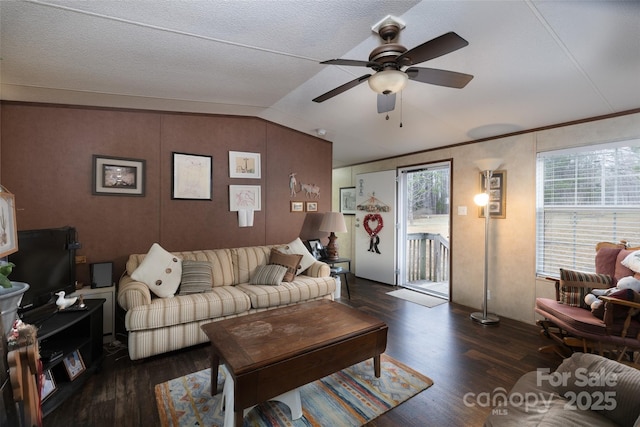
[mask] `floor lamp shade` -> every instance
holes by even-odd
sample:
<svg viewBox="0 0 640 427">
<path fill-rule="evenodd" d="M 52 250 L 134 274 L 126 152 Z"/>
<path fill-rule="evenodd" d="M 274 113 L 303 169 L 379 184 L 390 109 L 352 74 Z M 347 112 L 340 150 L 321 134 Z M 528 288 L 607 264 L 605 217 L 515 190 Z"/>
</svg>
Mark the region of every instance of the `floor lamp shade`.
<svg viewBox="0 0 640 427">
<path fill-rule="evenodd" d="M 339 258 L 338 253 L 338 246 L 335 242 L 337 238 L 334 232 L 347 232 L 347 230 L 343 214 L 339 212 L 328 212 L 324 214 L 319 230 L 325 232 L 329 232 L 329 243 L 326 248 L 327 250 L 327 258 L 331 260 L 335 260 Z"/>
</svg>

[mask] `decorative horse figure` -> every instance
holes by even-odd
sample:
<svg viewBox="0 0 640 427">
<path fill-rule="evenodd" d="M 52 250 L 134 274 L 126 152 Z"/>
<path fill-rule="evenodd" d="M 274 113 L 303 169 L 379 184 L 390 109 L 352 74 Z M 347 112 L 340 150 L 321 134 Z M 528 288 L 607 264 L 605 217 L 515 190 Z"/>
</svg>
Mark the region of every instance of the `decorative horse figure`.
<svg viewBox="0 0 640 427">
<path fill-rule="evenodd" d="M 313 184 L 307 184 L 301 183 L 301 191 L 304 191 L 307 197 L 314 198 L 319 198 L 320 194 L 320 187 L 317 186 Z"/>
</svg>

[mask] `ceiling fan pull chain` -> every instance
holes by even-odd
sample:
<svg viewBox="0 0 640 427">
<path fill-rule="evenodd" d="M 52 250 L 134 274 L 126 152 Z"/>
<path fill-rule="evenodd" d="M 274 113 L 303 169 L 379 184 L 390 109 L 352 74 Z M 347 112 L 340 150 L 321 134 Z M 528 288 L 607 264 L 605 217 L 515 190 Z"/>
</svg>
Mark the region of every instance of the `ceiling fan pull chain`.
<svg viewBox="0 0 640 427">
<path fill-rule="evenodd" d="M 401 91 L 400 94 L 400 122 L 399 127 L 402 128 L 403 126 L 402 120 L 403 114 L 403 91 Z"/>
</svg>

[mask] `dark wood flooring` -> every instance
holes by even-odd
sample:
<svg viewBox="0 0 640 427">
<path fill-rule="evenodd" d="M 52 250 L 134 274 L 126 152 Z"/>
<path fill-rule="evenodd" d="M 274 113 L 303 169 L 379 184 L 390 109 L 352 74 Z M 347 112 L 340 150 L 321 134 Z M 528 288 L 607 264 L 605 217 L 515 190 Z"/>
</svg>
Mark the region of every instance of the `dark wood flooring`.
<svg viewBox="0 0 640 427">
<path fill-rule="evenodd" d="M 539 353 L 536 349 L 550 341 L 540 336 L 536 326 L 502 318 L 498 326 L 483 326 L 469 320 L 470 308 L 450 303 L 428 308 L 387 295 L 394 288 L 361 279 L 350 278 L 351 300 L 348 300 L 344 283 L 340 301 L 383 319 L 389 326 L 387 354 L 428 376 L 435 382 L 433 386 L 370 423 L 371 426 L 400 426 L 404 427 L 445 426 L 481 426 L 485 417 L 490 413 L 490 408 L 465 404 L 466 393 L 490 393 L 498 387 L 509 389 L 523 373 L 541 368 L 556 368 L 562 360 L 556 355 Z M 87 381 L 81 392 L 67 401 L 44 419 L 44 426 L 158 426 L 159 422 L 154 393 L 154 385 L 208 367 L 208 345 L 201 345 L 180 351 L 154 357 L 141 362 L 130 361 L 125 350 L 107 346 L 108 354 L 101 370 Z"/>
</svg>

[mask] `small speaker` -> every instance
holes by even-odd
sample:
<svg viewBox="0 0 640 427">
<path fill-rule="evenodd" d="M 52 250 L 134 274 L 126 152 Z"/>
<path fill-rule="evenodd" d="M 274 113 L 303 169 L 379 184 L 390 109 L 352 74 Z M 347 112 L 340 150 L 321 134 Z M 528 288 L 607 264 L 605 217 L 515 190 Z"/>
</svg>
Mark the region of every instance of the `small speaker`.
<svg viewBox="0 0 640 427">
<path fill-rule="evenodd" d="M 91 283 L 91 288 L 96 288 L 109 287 L 113 285 L 113 262 L 103 262 L 101 263 L 93 263 L 90 265 Z"/>
</svg>

